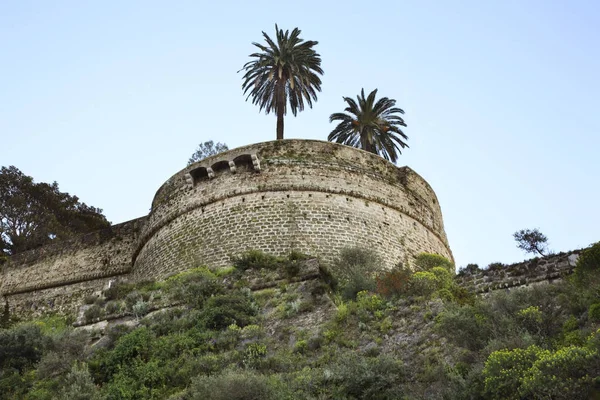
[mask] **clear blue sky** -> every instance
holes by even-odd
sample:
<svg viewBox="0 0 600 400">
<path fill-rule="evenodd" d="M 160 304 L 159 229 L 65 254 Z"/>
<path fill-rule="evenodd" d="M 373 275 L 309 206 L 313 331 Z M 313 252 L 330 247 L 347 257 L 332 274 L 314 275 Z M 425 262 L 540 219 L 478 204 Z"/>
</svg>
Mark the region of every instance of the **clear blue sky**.
<svg viewBox="0 0 600 400">
<path fill-rule="evenodd" d="M 254 50 L 250 42 L 262 40 L 261 30 L 273 35 L 275 22 L 284 28 L 300 27 L 304 39 L 318 40 L 324 68 L 323 90 L 315 107 L 286 120 L 285 137 L 325 140 L 332 127 L 327 116 L 344 108 L 343 97 L 378 88 L 380 95 L 394 98 L 406 112 L 410 148 L 405 151 L 397 165 L 408 165 L 428 180 L 439 196 L 449 240 L 458 265 L 470 263 L 513 262 L 526 258 L 513 242 L 512 233 L 519 229 L 538 227 L 547 235 L 555 252 L 578 248 L 600 240 L 600 118 L 600 3 L 593 1 L 518 1 L 361 2 L 345 1 L 341 7 L 333 2 L 129 1 L 3 1 L 0 6 L 0 166 L 14 165 L 38 181 L 58 181 L 61 190 L 77 195 L 88 204 L 102 208 L 113 224 L 146 215 L 155 191 L 169 177 L 183 167 L 198 143 L 211 139 L 228 143 L 230 148 L 275 138 L 275 116 L 262 114 L 242 96 L 239 70 Z"/>
</svg>

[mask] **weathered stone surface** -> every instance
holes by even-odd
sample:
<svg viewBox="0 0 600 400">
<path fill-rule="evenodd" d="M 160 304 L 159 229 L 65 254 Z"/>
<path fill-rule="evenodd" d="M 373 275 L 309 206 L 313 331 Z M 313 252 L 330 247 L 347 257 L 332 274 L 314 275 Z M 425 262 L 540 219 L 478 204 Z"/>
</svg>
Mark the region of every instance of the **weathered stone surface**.
<svg viewBox="0 0 600 400">
<path fill-rule="evenodd" d="M 9 304 L 10 311 L 22 315 L 39 315 L 52 312 L 64 314 L 75 312 L 83 298 L 101 290 L 108 285 L 111 280 L 125 279 L 131 270 L 131 256 L 137 239 L 137 235 L 145 219 L 140 218 L 119 225 L 40 248 L 11 257 L 8 263 L 3 268 L 0 280 L 0 293 Z"/>
<path fill-rule="evenodd" d="M 408 265 L 419 252 L 431 252 L 452 258 L 443 225 L 441 210 L 434 191 L 422 178 L 408 167 L 398 167 L 371 153 L 334 143 L 309 140 L 283 140 L 250 145 L 216 155 L 189 166 L 173 176 L 156 192 L 150 215 L 103 230 L 12 257 L 0 273 L 0 293 L 14 313 L 36 315 L 52 312 L 67 313 L 75 311 L 85 296 L 99 292 L 115 279 L 136 281 L 162 278 L 200 265 L 221 266 L 230 264 L 230 257 L 251 248 L 282 256 L 293 250 L 316 256 L 325 264 L 332 262 L 344 247 L 362 246 L 378 251 L 388 268 L 402 262 Z"/>
<path fill-rule="evenodd" d="M 250 249 L 258 249 L 272 254 L 283 255 L 295 250 L 320 257 L 324 263 L 332 262 L 343 247 L 362 246 L 378 251 L 388 268 L 400 262 L 409 263 L 419 252 L 430 252 L 453 258 L 444 231 L 440 207 L 434 192 L 422 178 L 408 167 L 398 168 L 380 157 L 357 149 L 328 142 L 300 140 L 285 140 L 257 144 L 228 151 L 193 164 L 172 177 L 157 191 L 147 223 L 144 227 L 134 257 L 134 276 L 161 277 L 202 264 L 220 266 L 229 264 L 231 256 Z M 186 180 L 186 176 L 194 176 L 193 189 Z M 261 162 L 260 173 L 255 170 L 257 158 Z M 236 167 L 236 174 L 231 172 L 232 161 Z"/>
<path fill-rule="evenodd" d="M 532 285 L 533 284 L 550 282 L 561 279 L 573 272 L 579 255 L 584 250 L 575 250 L 570 252 L 547 256 L 542 258 L 537 258 L 491 270 L 480 270 L 472 274 L 461 274 L 456 277 L 457 282 L 462 286 L 476 293 L 483 293 L 495 290 Z"/>
</svg>

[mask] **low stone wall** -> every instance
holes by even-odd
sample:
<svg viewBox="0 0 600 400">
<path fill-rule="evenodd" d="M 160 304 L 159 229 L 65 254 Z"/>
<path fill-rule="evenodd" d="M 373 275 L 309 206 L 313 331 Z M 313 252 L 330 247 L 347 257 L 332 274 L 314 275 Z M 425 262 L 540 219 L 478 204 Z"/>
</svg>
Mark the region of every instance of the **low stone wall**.
<svg viewBox="0 0 600 400">
<path fill-rule="evenodd" d="M 0 278 L 0 294 L 3 298 L 3 302 L 8 301 L 10 310 L 23 314 L 27 314 L 52 311 L 67 312 L 70 308 L 69 303 L 80 300 L 88 294 L 101 289 L 112 279 L 128 275 L 132 268 L 131 257 L 140 230 L 146 218 L 140 218 L 101 230 L 19 254 L 13 257 L 3 266 Z"/>
<path fill-rule="evenodd" d="M 575 267 L 579 255 L 584 249 L 537 258 L 498 268 L 484 270 L 480 270 L 474 273 L 464 273 L 460 274 L 455 278 L 460 285 L 476 293 L 483 293 L 495 290 L 526 286 L 533 284 L 545 282 L 551 282 L 559 280 L 572 273 Z"/>
</svg>

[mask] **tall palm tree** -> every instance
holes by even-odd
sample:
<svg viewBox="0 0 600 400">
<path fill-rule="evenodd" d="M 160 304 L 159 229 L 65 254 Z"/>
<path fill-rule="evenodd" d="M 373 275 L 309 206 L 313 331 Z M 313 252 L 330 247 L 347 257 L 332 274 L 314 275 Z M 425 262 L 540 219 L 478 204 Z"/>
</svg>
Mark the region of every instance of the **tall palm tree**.
<svg viewBox="0 0 600 400">
<path fill-rule="evenodd" d="M 262 52 L 250 54 L 253 60 L 246 63 L 241 70 L 245 71 L 242 88 L 245 94 L 249 92 L 246 100 L 252 96 L 252 103 L 257 105 L 268 114 L 273 110 L 277 116 L 277 139 L 283 139 L 284 123 L 284 116 L 287 111 L 287 100 L 294 116 L 304 109 L 304 100 L 312 109 L 312 102 L 317 100 L 317 91 L 321 92 L 321 80 L 317 74 L 323 75 L 320 55 L 312 48 L 319 43 L 315 41 L 305 41 L 299 37 L 301 32 L 297 27 L 291 33 L 279 29 L 276 24 L 276 41 L 272 40 L 266 33 L 262 32 L 267 45 L 252 43 Z"/>
<path fill-rule="evenodd" d="M 366 99 L 362 88 L 361 93 L 357 98 L 358 103 L 352 99 L 347 97 L 342 98 L 349 106 L 344 110 L 352 115 L 341 113 L 335 113 L 330 116 L 330 122 L 341 121 L 328 136 L 328 140 L 360 148 L 379 155 L 395 163 L 402 149 L 409 146 L 403 141 L 409 139 L 399 127 L 407 127 L 406 122 L 397 114 L 405 114 L 402 109 L 395 107 L 396 100 L 383 97 L 375 102 L 377 90 L 372 91 Z"/>
</svg>

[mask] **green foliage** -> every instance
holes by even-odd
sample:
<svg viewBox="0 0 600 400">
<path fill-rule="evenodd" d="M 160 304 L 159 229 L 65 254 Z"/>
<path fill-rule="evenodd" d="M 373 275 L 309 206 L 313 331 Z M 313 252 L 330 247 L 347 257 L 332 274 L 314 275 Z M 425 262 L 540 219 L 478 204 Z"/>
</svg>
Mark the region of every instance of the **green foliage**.
<svg viewBox="0 0 600 400">
<path fill-rule="evenodd" d="M 419 296 L 430 297 L 435 291 L 439 289 L 439 284 L 437 276 L 433 272 L 425 271 L 415 272 L 411 277 L 410 282 L 411 288 L 411 292 Z"/>
<path fill-rule="evenodd" d="M 340 121 L 328 136 L 328 141 L 333 141 L 355 147 L 359 147 L 366 151 L 380 155 L 387 160 L 395 163 L 402 149 L 409 146 L 405 142 L 408 138 L 400 128 L 407 125 L 399 114 L 404 114 L 403 110 L 395 106 L 396 100 L 383 97 L 376 101 L 377 88 L 366 97 L 363 88 L 361 92 L 356 101 L 348 97 L 342 98 L 349 106 L 344 110 L 348 113 L 335 113 L 330 115 L 330 122 Z"/>
<path fill-rule="evenodd" d="M 61 240 L 81 233 L 85 233 L 107 227 L 109 223 L 102 214 L 102 210 L 89 206 L 79 201 L 79 198 L 59 191 L 58 184 L 34 183 L 32 177 L 24 175 L 21 171 L 13 166 L 0 168 L 0 255 L 11 255 L 42 246 L 56 239 Z"/>
<path fill-rule="evenodd" d="M 220 153 L 229 150 L 228 146 L 224 143 L 218 142 L 216 144 L 211 140 L 199 144 L 197 149 L 192 155 L 188 161 L 188 166 L 203 159 Z"/>
<path fill-rule="evenodd" d="M 206 300 L 212 296 L 220 294 L 224 292 L 224 288 L 217 278 L 212 272 L 205 268 L 197 268 L 174 276 L 168 279 L 166 283 L 166 290 L 170 297 L 177 302 L 181 302 L 192 308 L 199 309 L 203 307 Z"/>
<path fill-rule="evenodd" d="M 203 308 L 200 313 L 199 318 L 202 323 L 206 328 L 219 330 L 227 328 L 230 324 L 235 324 L 241 327 L 255 323 L 257 314 L 257 309 L 250 296 L 238 291 L 223 295 L 217 295 L 209 298 L 205 303 Z"/>
<path fill-rule="evenodd" d="M 526 230 L 521 230 L 514 233 L 513 236 L 517 243 L 517 247 L 523 250 L 528 253 L 536 253 L 543 256 L 547 253 L 547 237 L 541 233 L 538 229 L 524 229 Z"/>
<path fill-rule="evenodd" d="M 540 356 L 549 354 L 548 350 L 543 350 L 536 346 L 531 346 L 526 349 L 501 350 L 493 352 L 487 359 L 483 373 L 485 380 L 485 390 L 490 399 L 505 400 L 518 400 L 522 398 L 519 392 L 524 374 L 532 367 L 534 363 Z"/>
<path fill-rule="evenodd" d="M 232 261 L 235 267 L 241 270 L 252 269 L 268 269 L 275 270 L 285 262 L 283 258 L 270 255 L 259 250 L 250 250 L 236 257 L 232 257 Z"/>
<path fill-rule="evenodd" d="M 575 270 L 575 279 L 582 285 L 588 285 L 593 281 L 592 283 L 598 283 L 600 280 L 600 241 L 582 252 L 578 258 Z"/>
<path fill-rule="evenodd" d="M 354 299 L 359 292 L 364 291 L 374 291 L 376 287 L 375 275 L 381 268 L 381 261 L 378 255 L 372 250 L 355 247 L 342 249 L 338 258 L 332 267 L 332 274 L 339 284 L 342 294 L 345 299 Z"/>
<path fill-rule="evenodd" d="M 495 271 L 500 270 L 506 267 L 506 265 L 500 262 L 494 262 L 492 263 L 491 263 L 485 268 L 490 271 Z"/>
<path fill-rule="evenodd" d="M 465 267 L 464 268 L 460 268 L 458 274 L 460 276 L 467 275 L 471 275 L 481 271 L 481 270 L 478 265 L 479 264 L 471 264 L 473 263 L 469 264 Z"/>
<path fill-rule="evenodd" d="M 273 41 L 266 33 L 262 32 L 267 45 L 252 43 L 262 52 L 250 54 L 252 60 L 243 65 L 244 72 L 242 88 L 245 94 L 249 92 L 247 99 L 252 97 L 252 103 L 259 106 L 260 110 L 264 109 L 266 113 L 275 112 L 277 116 L 277 140 L 283 139 L 283 119 L 289 104 L 289 108 L 295 117 L 296 113 L 303 110 L 305 100 L 310 108 L 317 97 L 316 92 L 321 91 L 321 82 L 319 75 L 323 74 L 320 55 L 313 48 L 319 43 L 315 41 L 305 41 L 299 37 L 301 32 L 297 27 L 290 32 L 279 29 L 276 24 L 276 37 Z"/>
<path fill-rule="evenodd" d="M 523 309 L 518 312 L 518 316 L 522 323 L 524 327 L 531 329 L 538 328 L 543 321 L 543 315 L 538 306 L 530 306 Z"/>
<path fill-rule="evenodd" d="M 65 383 L 63 387 L 60 391 L 57 397 L 58 400 L 100 400 L 101 398 L 100 394 L 92 379 L 86 364 L 84 363 L 74 363 L 72 369 L 66 377 Z"/>
<path fill-rule="evenodd" d="M 194 379 L 189 390 L 183 397 L 184 400 L 273 400 L 284 397 L 278 396 L 278 392 L 276 384 L 272 383 L 272 379 L 251 370 L 227 370 L 220 374 L 208 376 L 200 376 Z"/>
<path fill-rule="evenodd" d="M 86 322 L 89 323 L 95 322 L 102 318 L 105 314 L 104 309 L 96 304 L 93 304 L 84 311 L 84 317 Z"/>
<path fill-rule="evenodd" d="M 325 376 L 321 387 L 326 387 L 330 392 L 330 398 L 382 400 L 401 398 L 404 372 L 403 366 L 398 360 L 388 356 L 372 357 L 362 357 L 351 353 L 340 356 L 334 364 L 330 366 L 331 373 Z"/>
<path fill-rule="evenodd" d="M 521 382 L 520 392 L 526 397 L 561 399 L 588 398 L 600 373 L 600 358 L 597 351 L 584 347 L 568 346 L 553 352 L 540 352 L 536 360 L 531 367 L 525 374 Z"/>
<path fill-rule="evenodd" d="M 600 321 L 600 303 L 595 303 L 590 306 L 588 313 L 588 318 L 592 321 L 596 322 Z"/>
<path fill-rule="evenodd" d="M 597 351 L 588 347 L 570 346 L 564 347 L 554 351 L 545 350 L 535 346 L 531 346 L 525 349 L 503 350 L 494 352 L 488 357 L 483 372 L 485 379 L 485 390 L 491 399 L 511 399 L 534 398 L 562 399 L 587 398 L 592 390 L 595 379 L 600 373 L 600 358 Z"/>
<path fill-rule="evenodd" d="M 0 330 L 0 369 L 11 368 L 15 369 L 20 372 L 32 366 L 40 360 L 43 353 L 43 349 L 48 343 L 48 339 L 43 334 L 40 326 L 33 324 L 22 324 L 8 330 Z"/>
<path fill-rule="evenodd" d="M 444 257 L 437 254 L 425 253 L 420 253 L 416 258 L 414 262 L 415 269 L 418 271 L 428 271 L 436 267 L 440 267 L 444 268 L 452 274 L 456 273 L 455 272 L 455 267 L 453 263 L 449 260 Z"/>
</svg>

